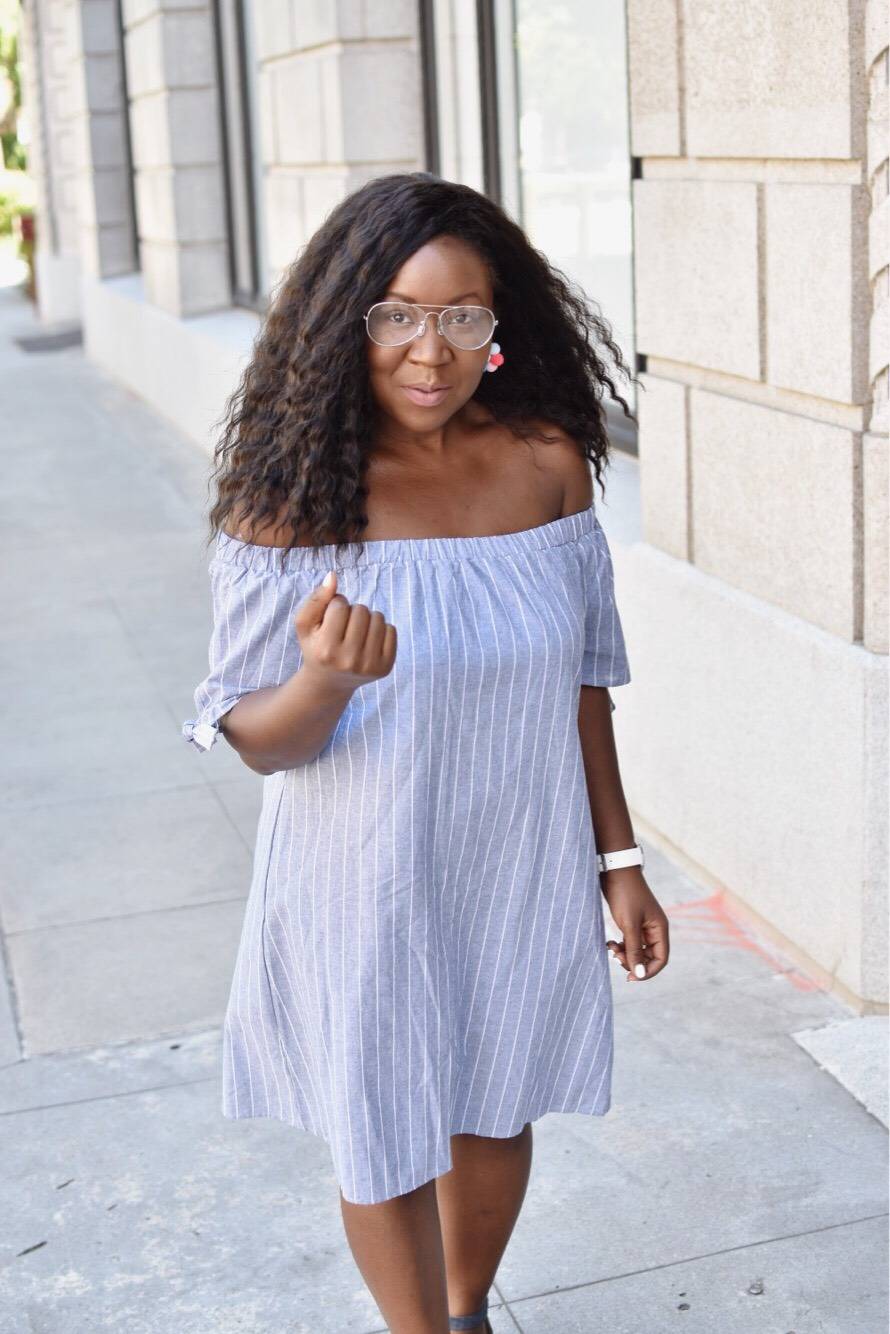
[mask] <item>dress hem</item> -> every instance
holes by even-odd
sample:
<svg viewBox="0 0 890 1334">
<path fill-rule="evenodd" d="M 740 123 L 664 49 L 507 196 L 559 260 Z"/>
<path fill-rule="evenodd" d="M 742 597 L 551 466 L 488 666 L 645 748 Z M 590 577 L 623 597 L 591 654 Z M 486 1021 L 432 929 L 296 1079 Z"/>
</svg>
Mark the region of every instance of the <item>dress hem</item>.
<svg viewBox="0 0 890 1334">
<path fill-rule="evenodd" d="M 463 1124 L 451 1130 L 450 1134 L 470 1133 L 489 1138 L 510 1138 L 519 1133 L 525 1124 L 533 1122 L 548 1114 L 578 1114 L 605 1116 L 611 1108 L 612 1101 L 611 1092 L 591 1105 L 562 1106 L 545 1106 L 533 1114 L 526 1114 L 516 1129 L 500 1132 L 479 1129 L 476 1124 Z M 407 1193 L 451 1170 L 453 1166 L 449 1149 L 442 1160 L 413 1174 L 403 1188 L 393 1194 L 362 1193 L 362 1198 L 349 1198 L 343 1189 L 343 1181 L 337 1181 L 346 1203 L 363 1204 L 381 1203 Z M 331 1149 L 331 1142 L 321 1130 L 301 1119 L 289 1117 L 271 1109 L 235 1112 L 230 1106 L 223 1104 L 221 1109 L 223 1118 L 231 1121 L 246 1120 L 273 1120 L 314 1135 Z"/>
</svg>

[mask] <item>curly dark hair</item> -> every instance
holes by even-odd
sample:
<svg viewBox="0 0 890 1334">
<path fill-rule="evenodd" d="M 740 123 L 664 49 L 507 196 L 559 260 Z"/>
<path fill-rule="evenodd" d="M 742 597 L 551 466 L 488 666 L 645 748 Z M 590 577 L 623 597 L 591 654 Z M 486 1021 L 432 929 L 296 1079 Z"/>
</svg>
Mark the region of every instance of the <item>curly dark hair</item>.
<svg viewBox="0 0 890 1334">
<path fill-rule="evenodd" d="M 252 356 L 224 411 L 209 484 L 218 494 L 209 514 L 210 541 L 232 513 L 255 524 L 286 520 L 292 530 L 315 545 L 334 539 L 337 547 L 360 539 L 367 526 L 365 468 L 373 445 L 374 407 L 368 374 L 364 312 L 383 296 L 397 271 L 414 252 L 434 238 L 448 235 L 473 246 L 491 271 L 499 338 L 511 353 L 497 375 L 483 375 L 473 398 L 519 439 L 550 439 L 534 424 L 548 421 L 577 441 L 594 468 L 600 490 L 610 447 L 603 403 L 604 385 L 632 422 L 637 420 L 616 387 L 599 352 L 605 347 L 618 370 L 635 382 L 597 306 L 532 244 L 522 229 L 497 204 L 468 186 L 422 171 L 375 177 L 335 207 L 283 275 L 253 346 Z"/>
</svg>

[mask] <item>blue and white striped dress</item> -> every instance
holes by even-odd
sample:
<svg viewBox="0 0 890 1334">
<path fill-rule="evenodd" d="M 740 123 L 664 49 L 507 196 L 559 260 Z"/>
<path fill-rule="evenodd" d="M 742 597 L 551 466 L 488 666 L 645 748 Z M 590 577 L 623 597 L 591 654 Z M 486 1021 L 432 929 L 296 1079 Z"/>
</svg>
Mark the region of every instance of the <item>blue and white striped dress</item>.
<svg viewBox="0 0 890 1334">
<path fill-rule="evenodd" d="M 293 548 L 281 569 L 281 552 L 218 533 L 210 567 L 214 617 L 207 675 L 195 691 L 196 716 L 182 725 L 182 735 L 201 751 L 216 741 L 218 720 L 244 693 L 286 680 L 302 661 L 293 623 L 297 607 L 334 565 L 345 597 L 378 610 L 397 627 L 399 649 L 390 675 L 356 689 L 328 742 L 312 761 L 266 777 L 251 883 L 223 1030 L 222 1112 L 228 1118 L 272 1117 L 319 1135 L 328 1143 L 341 1191 L 353 1203 L 375 1203 L 403 1193 L 451 1169 L 450 1134 L 463 1132 L 506 1138 L 549 1111 L 605 1114 L 611 1103 L 612 998 L 594 837 L 578 730 L 579 686 L 616 686 L 630 680 L 607 540 L 593 507 L 533 528 L 495 536 L 374 540 L 336 556 L 335 545 Z"/>
</svg>

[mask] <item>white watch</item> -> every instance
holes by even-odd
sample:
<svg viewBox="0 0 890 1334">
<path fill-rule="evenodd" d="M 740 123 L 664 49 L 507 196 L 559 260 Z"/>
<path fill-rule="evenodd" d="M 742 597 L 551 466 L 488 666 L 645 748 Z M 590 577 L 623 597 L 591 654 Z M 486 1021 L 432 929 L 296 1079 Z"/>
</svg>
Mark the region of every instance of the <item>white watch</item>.
<svg viewBox="0 0 890 1334">
<path fill-rule="evenodd" d="M 630 848 L 597 854 L 598 867 L 601 873 L 614 869 L 638 865 L 642 867 L 644 863 L 644 855 L 643 848 L 637 842 Z"/>
</svg>

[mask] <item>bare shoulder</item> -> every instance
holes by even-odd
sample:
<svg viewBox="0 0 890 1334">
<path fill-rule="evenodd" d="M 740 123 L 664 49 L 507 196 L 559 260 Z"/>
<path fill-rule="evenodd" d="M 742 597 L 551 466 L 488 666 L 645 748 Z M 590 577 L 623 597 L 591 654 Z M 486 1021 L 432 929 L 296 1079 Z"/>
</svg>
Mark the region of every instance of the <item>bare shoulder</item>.
<svg viewBox="0 0 890 1334">
<path fill-rule="evenodd" d="M 254 545 L 269 546 L 287 546 L 291 543 L 293 530 L 286 518 L 287 506 L 283 504 L 274 518 L 260 522 L 251 519 L 250 514 L 244 506 L 232 513 L 222 529 L 227 535 Z"/>
<path fill-rule="evenodd" d="M 593 502 L 593 485 L 590 461 L 586 456 L 580 443 L 560 427 L 548 421 L 540 420 L 533 424 L 535 432 L 539 431 L 547 438 L 534 441 L 537 465 L 551 474 L 555 483 L 560 484 L 562 491 L 562 516 L 567 516 L 589 507 Z"/>
</svg>

